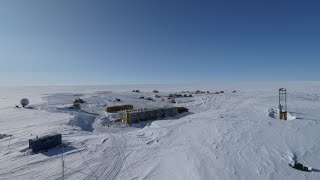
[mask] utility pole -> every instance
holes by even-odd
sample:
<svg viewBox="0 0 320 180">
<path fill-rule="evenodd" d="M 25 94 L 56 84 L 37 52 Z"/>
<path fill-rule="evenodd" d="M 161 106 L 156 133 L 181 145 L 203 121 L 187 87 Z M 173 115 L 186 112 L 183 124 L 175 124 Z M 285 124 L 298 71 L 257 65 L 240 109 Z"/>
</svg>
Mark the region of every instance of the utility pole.
<svg viewBox="0 0 320 180">
<path fill-rule="evenodd" d="M 62 161 L 62 180 L 64 180 L 64 173 L 65 167 L 63 153 L 64 155 L 64 146 L 62 143 L 62 150 L 63 150 L 61 158 L 63 159 L 61 159 Z"/>
</svg>

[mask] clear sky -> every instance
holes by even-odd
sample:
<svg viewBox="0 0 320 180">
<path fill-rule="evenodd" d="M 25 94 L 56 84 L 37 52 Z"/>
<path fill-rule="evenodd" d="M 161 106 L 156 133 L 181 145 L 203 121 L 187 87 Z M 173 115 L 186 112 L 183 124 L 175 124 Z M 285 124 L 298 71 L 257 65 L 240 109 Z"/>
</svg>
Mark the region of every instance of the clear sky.
<svg viewBox="0 0 320 180">
<path fill-rule="evenodd" d="M 86 0 L 0 0 L 0 85 L 33 85 L 100 84 L 170 83 L 207 82 L 226 81 L 309 81 L 320 80 L 320 0 L 296 0 L 193 0 Z"/>
</svg>

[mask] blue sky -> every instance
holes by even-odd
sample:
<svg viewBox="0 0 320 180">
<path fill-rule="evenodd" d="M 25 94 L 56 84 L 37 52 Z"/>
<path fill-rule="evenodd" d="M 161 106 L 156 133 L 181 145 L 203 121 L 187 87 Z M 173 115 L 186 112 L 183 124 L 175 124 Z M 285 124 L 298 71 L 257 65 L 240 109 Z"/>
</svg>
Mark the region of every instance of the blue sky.
<svg viewBox="0 0 320 180">
<path fill-rule="evenodd" d="M 48 1 L 36 0 L 0 0 L 0 85 L 62 85 L 85 84 L 125 84 L 148 83 L 174 83 L 236 81 L 307 81 L 320 80 L 320 1 L 298 0 L 254 0 L 250 1 L 242 0 L 193 0 L 104 0 L 98 1 L 90 0 L 54 0 Z"/>
</svg>

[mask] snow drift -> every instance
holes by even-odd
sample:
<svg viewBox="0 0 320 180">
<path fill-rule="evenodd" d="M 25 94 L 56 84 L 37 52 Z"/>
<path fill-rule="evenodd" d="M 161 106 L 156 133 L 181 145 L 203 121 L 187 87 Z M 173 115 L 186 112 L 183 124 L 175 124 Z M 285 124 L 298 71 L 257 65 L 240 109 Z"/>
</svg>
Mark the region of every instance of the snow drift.
<svg viewBox="0 0 320 180">
<path fill-rule="evenodd" d="M 276 109 L 272 108 L 268 110 L 269 116 L 269 117 L 277 119 L 281 119 L 279 118 L 280 116 L 279 112 L 280 113 L 279 109 Z M 287 112 L 287 120 L 294 120 L 297 118 L 291 114 L 292 113 Z"/>
</svg>

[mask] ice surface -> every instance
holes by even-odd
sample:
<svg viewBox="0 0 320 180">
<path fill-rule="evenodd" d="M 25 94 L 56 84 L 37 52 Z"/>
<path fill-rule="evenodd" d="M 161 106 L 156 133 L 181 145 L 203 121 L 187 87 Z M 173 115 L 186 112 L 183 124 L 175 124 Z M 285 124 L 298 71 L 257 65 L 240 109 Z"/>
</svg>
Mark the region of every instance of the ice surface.
<svg viewBox="0 0 320 180">
<path fill-rule="evenodd" d="M 0 139 L 0 179 L 61 179 L 62 171 L 61 155 L 63 151 L 65 166 L 65 178 L 69 180 L 90 179 L 129 179 L 154 179 L 158 180 L 169 179 L 181 180 L 192 179 L 294 179 L 320 179 L 320 148 L 319 136 L 320 128 L 320 115 L 318 111 L 320 107 L 320 82 L 300 82 L 282 83 L 269 83 L 222 84 L 148 85 L 104 86 L 18 87 L 0 87 L 0 134 L 12 135 Z M 200 90 L 213 92 L 223 90 L 224 94 L 205 94 L 195 95 L 191 98 L 176 98 L 177 106 L 183 106 L 189 109 L 190 114 L 176 118 L 153 121 L 148 121 L 128 126 L 115 121 L 111 115 L 104 112 L 104 105 L 133 104 L 136 108 L 149 107 L 158 107 L 171 105 L 158 99 L 154 102 L 138 98 L 142 95 L 149 98 L 154 96 L 153 89 L 160 90 L 159 95 L 164 96 L 175 92 Z M 59 147 L 37 154 L 28 154 L 28 139 L 54 132 L 61 133 L 63 137 L 64 147 Z M 278 88 L 286 87 L 288 91 L 288 109 L 291 121 L 280 121 L 277 116 L 278 96 Z M 293 169 L 288 164 L 296 160 L 314 168 L 313 172 L 309 173 Z M 28 98 L 33 109 L 13 108 L 24 97 Z M 80 97 L 88 102 L 81 104 L 81 110 L 74 110 L 67 108 L 72 105 L 73 100 Z M 132 89 L 139 89 L 141 93 L 132 93 Z M 114 98 L 119 98 L 124 102 L 114 102 Z"/>
</svg>

